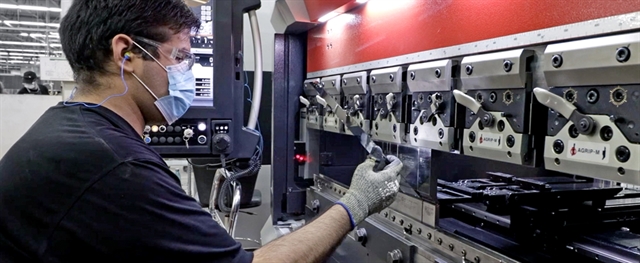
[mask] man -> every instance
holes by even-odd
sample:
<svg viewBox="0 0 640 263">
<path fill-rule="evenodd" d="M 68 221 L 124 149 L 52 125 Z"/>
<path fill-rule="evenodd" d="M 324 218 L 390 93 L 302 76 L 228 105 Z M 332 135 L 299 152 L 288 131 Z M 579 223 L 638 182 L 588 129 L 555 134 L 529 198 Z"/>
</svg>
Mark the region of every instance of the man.
<svg viewBox="0 0 640 263">
<path fill-rule="evenodd" d="M 37 82 L 37 76 L 35 72 L 32 71 L 28 71 L 24 73 L 23 78 L 23 88 L 21 88 L 18 92 L 18 94 L 26 94 L 45 95 L 49 95 L 49 91 L 47 87 L 38 83 Z"/>
<path fill-rule="evenodd" d="M 63 50 L 75 74 L 78 87 L 71 99 L 49 109 L 0 161 L 0 262 L 302 262 L 323 261 L 356 224 L 390 204 L 398 191 L 398 173 L 402 166 L 397 158 L 390 156 L 392 162 L 382 172 L 373 172 L 373 161 L 368 160 L 356 169 L 350 191 L 335 205 L 315 221 L 295 232 L 274 241 L 253 253 L 246 252 L 190 197 L 182 190 L 178 180 L 158 154 L 145 144 L 141 137 L 145 124 L 173 122 L 182 115 L 193 99 L 194 89 L 189 34 L 191 29 L 199 27 L 199 21 L 181 0 L 75 0 L 61 23 L 60 33 Z"/>
</svg>

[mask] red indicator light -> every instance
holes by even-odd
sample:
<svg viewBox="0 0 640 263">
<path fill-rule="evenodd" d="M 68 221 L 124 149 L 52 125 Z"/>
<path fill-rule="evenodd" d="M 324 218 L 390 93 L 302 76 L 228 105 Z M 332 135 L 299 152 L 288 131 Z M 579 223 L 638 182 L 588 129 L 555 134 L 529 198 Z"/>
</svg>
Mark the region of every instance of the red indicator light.
<svg viewBox="0 0 640 263">
<path fill-rule="evenodd" d="M 298 154 L 297 153 L 294 157 L 294 159 L 300 163 L 303 163 L 307 161 L 307 160 L 306 156 Z"/>
</svg>

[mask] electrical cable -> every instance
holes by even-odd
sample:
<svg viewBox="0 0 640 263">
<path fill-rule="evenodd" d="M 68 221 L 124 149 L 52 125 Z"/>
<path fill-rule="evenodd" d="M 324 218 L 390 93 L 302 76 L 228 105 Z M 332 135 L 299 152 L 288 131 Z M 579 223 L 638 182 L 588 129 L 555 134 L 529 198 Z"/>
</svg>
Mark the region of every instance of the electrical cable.
<svg viewBox="0 0 640 263">
<path fill-rule="evenodd" d="M 223 164 L 222 162 L 218 163 L 214 163 L 200 164 L 196 164 L 192 162 L 190 158 L 187 158 L 187 162 L 191 165 L 195 167 L 199 167 L 201 168 L 206 167 L 210 167 L 223 166 Z M 230 163 L 235 161 L 238 159 L 230 159 L 230 160 L 225 161 Z"/>
<path fill-rule="evenodd" d="M 244 71 L 245 79 L 244 87 L 247 89 L 248 95 L 247 101 L 253 105 L 251 88 L 248 84 L 248 76 L 246 71 Z M 259 134 L 260 138 L 259 145 L 260 143 L 260 148 L 263 152 L 264 148 L 264 140 L 262 136 L 260 124 L 261 123 L 257 122 L 257 130 L 256 130 Z"/>
<path fill-rule="evenodd" d="M 220 189 L 219 197 L 217 199 L 218 204 L 217 206 L 220 211 L 227 213 L 231 211 L 231 207 L 227 206 L 227 203 L 223 197 L 227 197 L 228 200 L 232 200 L 233 187 L 231 183 L 235 180 L 237 184 L 241 184 L 237 180 L 244 177 L 252 175 L 258 172 L 261 168 L 264 145 L 264 140 L 261 131 L 260 123 L 256 123 L 257 130 L 253 130 L 259 133 L 259 145 L 256 146 L 256 150 L 251 158 L 249 162 L 249 166 L 246 170 L 241 170 L 233 165 L 231 168 L 234 174 L 226 178 Z M 252 94 L 250 86 L 248 84 L 248 78 L 246 70 L 245 73 L 245 81 L 244 86 L 247 90 L 249 94 L 248 95 L 247 101 L 253 105 Z"/>
<path fill-rule="evenodd" d="M 247 76 L 245 70 L 245 87 L 249 89 L 249 99 L 248 100 L 251 104 L 251 108 L 248 121 L 247 128 L 258 132 L 260 140 L 253 155 L 250 159 L 248 168 L 241 171 L 237 171 L 236 167 L 232 168 L 236 172 L 232 175 L 226 178 L 221 188 L 219 197 L 232 195 L 233 191 L 231 182 L 236 181 L 243 177 L 253 175 L 259 171 L 262 163 L 262 155 L 264 147 L 264 140 L 261 133 L 258 121 L 262 94 L 263 74 L 262 48 L 260 32 L 256 11 L 254 10 L 248 12 L 252 32 L 254 51 L 254 60 L 255 64 L 253 93 L 247 82 Z M 231 208 L 226 205 L 223 198 L 218 198 L 219 209 L 224 212 L 230 212 Z M 222 158 L 223 166 L 226 166 L 224 156 Z"/>
<path fill-rule="evenodd" d="M 122 61 L 121 69 L 120 74 L 121 72 L 121 78 L 125 87 L 125 91 L 119 94 L 113 94 L 109 96 L 99 103 L 97 104 L 93 104 L 89 105 L 89 104 L 83 102 L 79 102 L 69 103 L 69 101 L 73 99 L 76 91 L 77 91 L 77 87 L 74 88 L 70 96 L 67 100 L 63 101 L 63 105 L 66 106 L 73 106 L 82 105 L 88 108 L 96 108 L 100 106 L 110 99 L 115 97 L 119 97 L 123 96 L 128 92 L 129 88 L 124 77 L 124 66 L 125 62 L 129 59 L 129 55 L 125 55 L 125 56 Z"/>
<path fill-rule="evenodd" d="M 256 146 L 257 150 L 254 155 L 251 159 L 249 168 L 233 174 L 225 179 L 225 180 L 221 187 L 219 197 L 225 196 L 227 197 L 234 192 L 233 191 L 231 182 L 236 181 L 234 182 L 239 183 L 238 179 L 255 174 L 260 171 L 262 160 L 262 152 L 258 146 Z M 227 213 L 231 211 L 231 207 L 227 206 L 224 198 L 218 198 L 218 208 L 223 212 Z"/>
<path fill-rule="evenodd" d="M 252 34 L 253 39 L 254 55 L 255 68 L 254 71 L 254 85 L 253 98 L 255 102 L 252 105 L 247 126 L 246 128 L 255 129 L 259 114 L 262 94 L 263 72 L 263 58 L 261 42 L 260 28 L 259 28 L 257 15 L 255 9 L 248 12 Z"/>
</svg>

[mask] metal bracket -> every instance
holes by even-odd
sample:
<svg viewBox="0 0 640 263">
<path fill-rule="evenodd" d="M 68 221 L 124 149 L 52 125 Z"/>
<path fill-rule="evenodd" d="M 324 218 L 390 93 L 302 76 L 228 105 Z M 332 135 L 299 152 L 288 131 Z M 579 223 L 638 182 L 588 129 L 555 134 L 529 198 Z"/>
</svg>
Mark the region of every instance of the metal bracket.
<svg viewBox="0 0 640 263">
<path fill-rule="evenodd" d="M 306 190 L 296 190 L 289 188 L 286 194 L 285 198 L 286 202 L 285 207 L 286 213 L 291 214 L 299 215 L 304 213 L 305 209 L 306 199 Z"/>
</svg>

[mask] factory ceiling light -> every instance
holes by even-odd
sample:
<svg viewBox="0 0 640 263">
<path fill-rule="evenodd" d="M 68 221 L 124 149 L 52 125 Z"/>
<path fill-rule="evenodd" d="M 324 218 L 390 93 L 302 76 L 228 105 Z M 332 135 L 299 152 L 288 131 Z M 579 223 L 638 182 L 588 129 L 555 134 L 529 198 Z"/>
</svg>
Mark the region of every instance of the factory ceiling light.
<svg viewBox="0 0 640 263">
<path fill-rule="evenodd" d="M 343 11 L 339 11 L 342 10 L 347 10 L 347 11 L 360 5 L 366 3 L 370 0 L 355 0 L 355 4 L 352 2 L 340 8 L 339 8 L 335 11 L 330 12 L 322 16 L 318 19 L 318 22 L 323 23 L 336 17 L 340 15 Z"/>
<path fill-rule="evenodd" d="M 40 32 L 48 32 L 52 33 L 58 30 L 57 28 L 53 29 L 54 28 L 36 28 L 30 27 L 32 28 L 26 27 L 16 27 L 2 26 L 1 28 L 0 26 L 0 30 L 5 30 L 20 31 L 25 32 L 23 31 Z"/>
<path fill-rule="evenodd" d="M 20 36 L 24 36 L 39 37 L 44 38 L 48 36 L 44 34 L 33 33 L 29 34 L 25 33 L 21 33 Z M 57 39 L 59 38 L 59 35 L 50 35 L 47 37 Z"/>
<path fill-rule="evenodd" d="M 27 46 L 46 46 L 46 44 L 44 43 L 28 42 L 24 42 L 6 41 L 0 41 L 0 45 L 10 45 Z"/>
<path fill-rule="evenodd" d="M 5 55 L 20 56 L 37 57 L 41 56 L 45 56 L 45 54 L 38 54 L 24 53 L 20 53 L 8 52 L 10 53 L 4 52 L 0 52 L 0 55 Z"/>
<path fill-rule="evenodd" d="M 41 46 L 46 47 L 47 45 L 48 44 L 42 43 L 30 42 L 26 42 L 8 41 L 0 41 L 0 45 L 7 45 L 26 46 Z M 61 47 L 61 44 L 49 44 L 50 47 Z"/>
<path fill-rule="evenodd" d="M 0 9 L 15 9 L 20 10 L 37 11 L 41 11 L 58 12 L 58 13 L 62 11 L 61 8 L 56 8 L 40 6 L 19 5 L 13 4 L 0 4 Z"/>
<path fill-rule="evenodd" d="M 41 53 L 45 53 L 48 51 L 44 50 L 24 49 L 12 49 L 0 48 L 0 51 L 6 52 L 28 52 Z M 61 51 L 51 51 L 49 52 L 56 53 L 64 53 Z M 38 54 L 34 54 L 32 55 L 36 55 Z M 3 52 L 0 52 L 1 53 Z"/>
<path fill-rule="evenodd" d="M 337 12 L 331 12 L 323 16 L 318 19 L 319 22 L 325 22 L 339 15 L 339 13 Z"/>
<path fill-rule="evenodd" d="M 24 58 L 25 57 L 15 56 L 0 56 L 0 58 L 8 59 L 6 58 L 13 59 L 18 59 L 23 60 Z"/>
<path fill-rule="evenodd" d="M 15 24 L 21 25 L 36 26 L 41 26 L 56 27 L 60 27 L 60 24 L 58 23 L 50 23 L 38 22 L 24 21 L 4 20 L 2 22 L 7 25 L 11 26 Z"/>
</svg>

